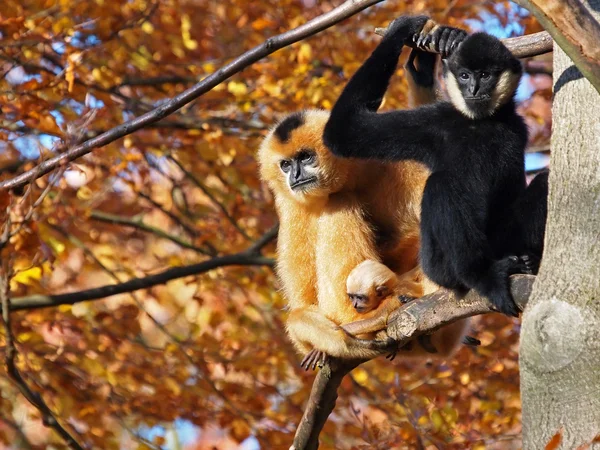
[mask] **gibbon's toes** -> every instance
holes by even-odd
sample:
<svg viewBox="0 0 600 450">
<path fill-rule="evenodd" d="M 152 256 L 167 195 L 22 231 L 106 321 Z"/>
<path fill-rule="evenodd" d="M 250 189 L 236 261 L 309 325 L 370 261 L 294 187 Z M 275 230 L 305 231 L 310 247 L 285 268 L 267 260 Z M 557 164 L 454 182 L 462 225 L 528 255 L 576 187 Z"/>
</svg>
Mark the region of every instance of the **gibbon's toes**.
<svg viewBox="0 0 600 450">
<path fill-rule="evenodd" d="M 403 305 L 408 303 L 416 299 L 416 297 L 414 297 L 406 295 L 398 295 L 398 299 Z"/>
<path fill-rule="evenodd" d="M 503 298 L 501 299 L 492 299 L 492 303 L 494 307 L 497 311 L 509 316 L 515 317 L 519 317 L 520 310 L 512 299 L 511 297 L 507 299 Z"/>
<path fill-rule="evenodd" d="M 524 254 L 519 257 L 519 262 L 521 273 L 528 274 L 537 274 L 539 268 L 540 260 L 539 258 L 533 255 L 528 254 Z"/>
<path fill-rule="evenodd" d="M 507 258 L 509 263 L 508 273 L 509 275 L 518 274 L 526 274 L 533 275 L 537 274 L 539 268 L 540 260 L 537 256 L 530 254 L 525 254 L 518 256 L 510 256 Z"/>
<path fill-rule="evenodd" d="M 468 335 L 463 337 L 462 342 L 465 345 L 476 347 L 481 345 L 481 341 L 478 339 Z"/>
<path fill-rule="evenodd" d="M 300 366 L 306 370 L 307 372 L 311 367 L 312 364 L 312 370 L 316 370 L 316 366 L 322 368 L 326 360 L 327 356 L 325 353 L 316 349 L 313 349 L 307 354 L 301 362 Z"/>
</svg>

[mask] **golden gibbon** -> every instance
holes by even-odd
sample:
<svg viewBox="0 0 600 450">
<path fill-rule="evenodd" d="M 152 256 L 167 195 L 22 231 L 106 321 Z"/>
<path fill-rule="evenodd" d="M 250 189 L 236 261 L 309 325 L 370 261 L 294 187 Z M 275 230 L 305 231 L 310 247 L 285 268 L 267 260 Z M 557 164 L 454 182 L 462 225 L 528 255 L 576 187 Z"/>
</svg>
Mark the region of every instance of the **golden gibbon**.
<svg viewBox="0 0 600 450">
<path fill-rule="evenodd" d="M 290 310 L 286 326 L 289 337 L 299 352 L 308 356 L 301 363 L 307 368 L 327 356 L 349 359 L 374 357 L 387 347 L 386 341 L 374 339 L 376 332 L 386 327 L 388 314 L 402 305 L 396 296 L 417 297 L 435 290 L 435 286 L 424 289 L 425 280 L 418 265 L 420 206 L 424 188 L 429 172 L 423 165 L 409 161 L 391 163 L 337 158 L 323 143 L 323 130 L 330 112 L 319 110 L 306 110 L 289 115 L 275 126 L 261 144 L 258 155 L 261 176 L 273 193 L 280 224 L 277 248 L 277 272 Z M 411 107 L 434 101 L 434 81 L 435 55 L 413 50 L 407 64 Z M 448 355 L 461 341 L 466 322 L 462 321 L 448 326 L 452 339 L 445 337 L 444 346 L 435 349 L 439 355 Z M 355 325 L 351 336 L 341 325 L 370 318 L 368 326 Z M 405 356 L 419 356 L 432 351 L 414 344 Z M 366 295 L 374 306 L 365 307 L 351 300 Z M 383 282 L 379 276 L 382 272 L 388 276 Z M 347 279 L 354 269 L 354 277 Z"/>
</svg>

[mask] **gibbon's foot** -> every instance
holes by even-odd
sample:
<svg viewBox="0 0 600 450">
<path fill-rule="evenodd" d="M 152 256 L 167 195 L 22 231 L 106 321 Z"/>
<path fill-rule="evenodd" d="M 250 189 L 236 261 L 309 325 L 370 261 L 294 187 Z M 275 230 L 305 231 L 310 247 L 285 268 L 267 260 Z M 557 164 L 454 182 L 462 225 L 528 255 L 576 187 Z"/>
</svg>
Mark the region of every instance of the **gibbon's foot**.
<svg viewBox="0 0 600 450">
<path fill-rule="evenodd" d="M 406 304 L 416 299 L 416 297 L 414 297 L 406 295 L 398 295 L 397 297 L 401 304 L 405 305 Z"/>
<path fill-rule="evenodd" d="M 513 299 L 508 289 L 504 290 L 504 289 L 499 293 L 495 293 L 497 294 L 489 297 L 489 298 L 495 310 L 509 316 L 515 317 L 519 317 L 520 311 Z"/>
<path fill-rule="evenodd" d="M 468 335 L 463 337 L 462 343 L 465 345 L 476 347 L 481 345 L 481 341 L 478 339 Z"/>
<path fill-rule="evenodd" d="M 313 349 L 304 357 L 300 364 L 301 367 L 308 371 L 312 364 L 312 370 L 316 370 L 316 367 L 322 368 L 327 359 L 327 355 L 323 352 L 316 349 Z"/>
<path fill-rule="evenodd" d="M 511 273 L 511 275 L 516 273 L 533 275 L 537 274 L 539 268 L 540 262 L 540 258 L 534 255 L 530 254 L 524 254 L 519 256 L 515 267 L 517 271 Z"/>
</svg>

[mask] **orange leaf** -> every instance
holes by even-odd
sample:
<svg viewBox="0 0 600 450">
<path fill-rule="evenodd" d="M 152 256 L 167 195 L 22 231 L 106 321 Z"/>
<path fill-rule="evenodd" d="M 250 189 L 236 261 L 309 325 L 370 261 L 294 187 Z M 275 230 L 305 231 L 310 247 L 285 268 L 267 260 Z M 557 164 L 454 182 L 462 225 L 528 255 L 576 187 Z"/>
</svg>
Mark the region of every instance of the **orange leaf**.
<svg viewBox="0 0 600 450">
<path fill-rule="evenodd" d="M 554 450 L 558 448 L 562 440 L 562 427 L 550 440 L 545 446 L 545 450 Z"/>
</svg>

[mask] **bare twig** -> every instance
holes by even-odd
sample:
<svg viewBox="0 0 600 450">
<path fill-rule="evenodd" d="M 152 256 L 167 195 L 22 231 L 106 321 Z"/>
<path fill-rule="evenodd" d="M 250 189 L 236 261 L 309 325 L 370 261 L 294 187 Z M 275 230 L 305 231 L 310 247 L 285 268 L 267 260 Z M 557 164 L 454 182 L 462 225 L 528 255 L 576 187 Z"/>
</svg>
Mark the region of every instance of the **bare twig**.
<svg viewBox="0 0 600 450">
<path fill-rule="evenodd" d="M 418 299 L 395 311 L 390 317 L 387 330 L 389 336 L 397 340 L 399 347 L 420 335 L 430 333 L 448 324 L 467 317 L 494 312 L 488 300 L 471 290 L 463 298 L 452 291 L 441 289 L 436 292 Z M 354 368 L 364 361 L 342 361 L 330 359 L 317 374 L 305 412 L 297 429 L 292 449 L 297 450 L 312 450 L 318 448 L 318 437 L 335 404 L 337 393 L 330 391 L 338 389 L 343 377 Z M 516 275 L 511 277 L 511 287 L 513 298 L 522 310 L 527 303 L 536 276 L 529 275 Z"/>
<path fill-rule="evenodd" d="M 260 250 L 277 235 L 272 228 L 265 235 L 244 251 L 229 255 L 214 258 L 195 264 L 171 268 L 159 273 L 141 278 L 135 278 L 119 284 L 113 284 L 71 293 L 48 295 L 39 294 L 11 299 L 10 306 L 12 311 L 41 308 L 69 304 L 74 304 L 85 301 L 101 299 L 113 295 L 132 292 L 141 289 L 167 283 L 172 280 L 188 276 L 201 274 L 220 267 L 231 266 L 261 266 L 274 267 L 274 260 L 261 255 Z"/>
<path fill-rule="evenodd" d="M 207 92 L 244 68 L 279 49 L 320 32 L 382 0 L 347 0 L 339 6 L 294 29 L 268 39 L 260 45 L 246 52 L 187 90 L 156 108 L 130 121 L 120 125 L 100 135 L 72 148 L 13 178 L 0 183 L 0 189 L 10 189 L 24 184 L 47 173 L 56 167 L 65 164 L 118 139 L 132 133 L 149 124 L 159 121 Z"/>
<path fill-rule="evenodd" d="M 147 224 L 139 217 L 128 218 L 100 211 L 91 211 L 90 216 L 93 219 L 104 222 L 131 227 L 151 233 L 157 236 L 168 240 L 175 243 L 183 248 L 190 249 L 203 254 L 210 254 L 204 249 L 196 246 L 191 243 L 176 236 L 168 233 L 161 229 Z"/>
<path fill-rule="evenodd" d="M 182 171 L 184 175 L 192 181 L 211 201 L 222 213 L 227 220 L 240 234 L 246 240 L 250 241 L 251 239 L 246 233 L 239 225 L 235 219 L 231 216 L 223 204 L 219 202 L 206 186 L 196 177 L 189 171 L 185 169 L 181 163 L 175 158 L 170 155 L 167 158 L 175 164 Z"/>
<path fill-rule="evenodd" d="M 64 441 L 71 449 L 78 450 L 83 450 L 83 448 L 59 422 L 56 417 L 44 401 L 39 393 L 35 391 L 30 387 L 22 376 L 16 365 L 15 359 L 17 355 L 17 351 L 11 325 L 10 310 L 10 300 L 8 294 L 8 276 L 4 269 L 0 277 L 0 302 L 2 306 L 2 318 L 4 323 L 6 344 L 5 349 L 5 362 L 8 375 L 15 384 L 21 393 L 39 412 L 42 418 L 42 422 L 45 426 L 53 429 Z"/>
<path fill-rule="evenodd" d="M 536 56 L 542 54 L 551 52 L 553 43 L 552 38 L 546 31 L 524 36 L 502 39 L 501 40 L 506 46 L 516 57 L 521 58 Z M 382 36 L 386 34 L 387 28 L 376 28 L 375 33 Z M 431 50 L 422 49 L 429 52 Z"/>
</svg>

